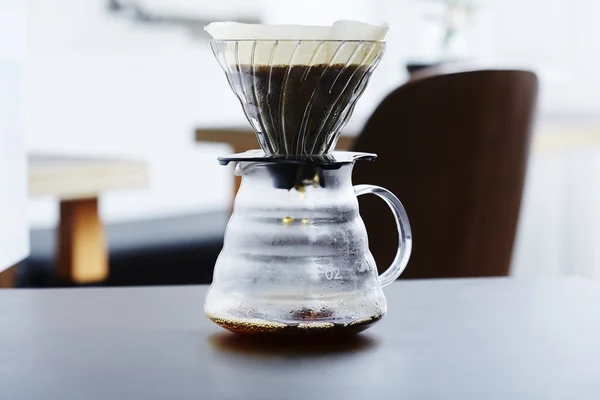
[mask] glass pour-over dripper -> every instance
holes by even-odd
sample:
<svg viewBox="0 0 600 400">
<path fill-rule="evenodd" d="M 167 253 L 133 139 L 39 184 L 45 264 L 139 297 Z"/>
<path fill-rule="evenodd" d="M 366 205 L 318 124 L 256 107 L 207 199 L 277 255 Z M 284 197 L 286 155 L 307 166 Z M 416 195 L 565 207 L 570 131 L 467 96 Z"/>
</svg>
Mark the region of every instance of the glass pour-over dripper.
<svg viewBox="0 0 600 400">
<path fill-rule="evenodd" d="M 241 40 L 211 40 L 211 48 L 226 75 L 229 84 L 241 103 L 244 112 L 256 133 L 260 145 L 267 156 L 288 157 L 297 157 L 329 154 L 335 147 L 340 131 L 351 115 L 357 100 L 363 92 L 373 71 L 383 55 L 385 43 L 377 40 L 293 40 L 245 39 Z"/>
</svg>

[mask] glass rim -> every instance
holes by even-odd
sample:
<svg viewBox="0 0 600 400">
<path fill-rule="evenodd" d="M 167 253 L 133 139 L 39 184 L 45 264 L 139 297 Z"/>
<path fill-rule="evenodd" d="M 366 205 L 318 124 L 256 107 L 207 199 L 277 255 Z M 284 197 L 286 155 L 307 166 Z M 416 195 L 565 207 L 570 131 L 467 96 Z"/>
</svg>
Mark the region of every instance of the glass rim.
<svg viewBox="0 0 600 400">
<path fill-rule="evenodd" d="M 375 43 L 385 44 L 386 42 L 382 40 L 365 40 L 353 39 L 349 40 L 339 39 L 210 39 L 209 42 L 212 43 L 224 43 L 245 42 L 249 43 L 260 42 L 267 42 L 271 43 L 275 42 L 294 43 L 300 43 L 304 42 L 313 43 L 320 43 L 324 42 L 329 43 L 362 43 L 377 44 Z"/>
</svg>

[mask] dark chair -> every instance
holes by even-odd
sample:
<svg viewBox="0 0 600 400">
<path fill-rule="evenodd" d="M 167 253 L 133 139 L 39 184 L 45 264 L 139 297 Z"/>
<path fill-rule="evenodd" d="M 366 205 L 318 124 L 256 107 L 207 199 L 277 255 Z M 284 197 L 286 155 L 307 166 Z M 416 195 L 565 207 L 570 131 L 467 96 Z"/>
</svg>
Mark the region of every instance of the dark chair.
<svg viewBox="0 0 600 400">
<path fill-rule="evenodd" d="M 414 241 L 412 257 L 402 278 L 502 276 L 508 274 L 523 190 L 538 84 L 537 76 L 532 72 L 513 70 L 479 70 L 445 73 L 435 70 L 418 72 L 412 79 L 385 98 L 372 115 L 354 145 L 354 151 L 376 152 L 380 157 L 373 163 L 363 162 L 356 165 L 353 178 L 354 183 L 370 183 L 383 186 L 394 192 L 404 204 L 410 218 Z M 397 247 L 397 233 L 390 212 L 373 196 L 360 196 L 361 214 L 368 228 L 370 247 L 381 271 L 391 263 Z"/>
</svg>

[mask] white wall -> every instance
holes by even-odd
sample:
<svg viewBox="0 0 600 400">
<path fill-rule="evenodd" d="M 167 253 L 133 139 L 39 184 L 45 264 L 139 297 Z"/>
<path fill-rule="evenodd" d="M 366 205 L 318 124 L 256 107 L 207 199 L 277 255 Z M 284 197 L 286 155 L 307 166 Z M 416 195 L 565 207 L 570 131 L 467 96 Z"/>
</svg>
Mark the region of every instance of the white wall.
<svg viewBox="0 0 600 400">
<path fill-rule="evenodd" d="M 133 26 L 129 21 L 110 16 L 103 9 L 104 1 L 78 0 L 30 0 L 28 4 L 28 43 L 27 118 L 28 146 L 30 151 L 140 157 L 147 160 L 152 168 L 150 189 L 106 194 L 103 198 L 102 209 L 105 220 L 110 221 L 222 207 L 228 196 L 231 175 L 227 168 L 218 167 L 216 155 L 231 152 L 222 146 L 194 145 L 192 132 L 196 126 L 226 121 L 240 111 L 205 43 L 195 43 L 183 31 L 168 29 L 164 30 Z M 56 219 L 56 204 L 49 200 L 33 200 L 31 206 L 31 220 L 35 226 L 55 224 Z"/>
<path fill-rule="evenodd" d="M 24 11 L 20 0 L 2 0 L 0 4 L 0 272 L 18 262 L 26 256 L 29 248 L 28 244 L 27 215 L 26 201 L 27 197 L 27 172 L 24 134 L 22 126 L 22 119 L 23 65 L 25 42 Z"/>
<path fill-rule="evenodd" d="M 600 239 L 600 148 L 592 148 L 560 152 L 547 152 L 535 155 L 530 163 L 522 207 L 515 251 L 513 256 L 512 273 L 517 276 L 544 276 L 573 275 L 600 280 L 600 255 L 598 245 Z"/>
<path fill-rule="evenodd" d="M 505 0 L 501 1 L 487 2 L 487 8 L 493 16 L 494 32 L 494 59 L 500 62 L 533 67 L 542 79 L 541 107 L 548 113 L 600 113 L 600 104 L 597 94 L 600 90 L 600 78 L 597 73 L 600 60 L 600 26 L 597 22 L 600 15 L 600 2 L 593 0 Z"/>
</svg>

